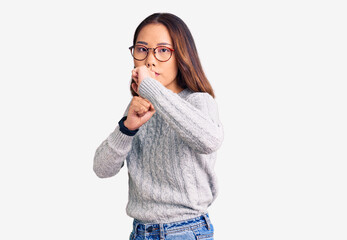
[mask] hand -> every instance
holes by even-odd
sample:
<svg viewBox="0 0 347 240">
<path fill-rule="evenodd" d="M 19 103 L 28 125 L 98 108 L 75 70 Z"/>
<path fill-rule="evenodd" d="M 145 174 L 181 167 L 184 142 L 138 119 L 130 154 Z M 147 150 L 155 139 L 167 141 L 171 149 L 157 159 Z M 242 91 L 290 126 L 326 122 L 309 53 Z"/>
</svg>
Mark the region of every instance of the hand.
<svg viewBox="0 0 347 240">
<path fill-rule="evenodd" d="M 124 126 L 128 128 L 130 130 L 135 130 L 142 126 L 145 123 L 151 118 L 156 111 L 151 103 L 146 99 L 138 96 L 134 96 L 132 99 L 128 112 L 127 118 L 124 122 Z"/>
<path fill-rule="evenodd" d="M 139 87 L 144 78 L 149 77 L 155 79 L 155 73 L 148 68 L 144 65 L 137 67 L 132 70 L 132 78 L 135 82 L 136 83 L 132 83 L 132 87 L 135 92 L 140 96 L 139 91 Z"/>
</svg>

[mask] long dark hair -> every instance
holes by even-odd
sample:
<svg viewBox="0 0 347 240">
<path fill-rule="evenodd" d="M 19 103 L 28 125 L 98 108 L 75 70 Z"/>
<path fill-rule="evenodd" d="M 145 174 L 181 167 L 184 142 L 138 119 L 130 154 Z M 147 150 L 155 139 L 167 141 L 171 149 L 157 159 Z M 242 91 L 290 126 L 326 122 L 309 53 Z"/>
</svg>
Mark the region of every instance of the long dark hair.
<svg viewBox="0 0 347 240">
<path fill-rule="evenodd" d="M 208 92 L 214 99 L 215 97 L 212 87 L 204 73 L 192 35 L 186 24 L 178 17 L 170 13 L 154 13 L 142 21 L 136 29 L 134 34 L 133 43 L 135 46 L 138 35 L 142 28 L 151 23 L 159 23 L 164 25 L 168 30 L 173 42 L 174 52 L 177 62 L 178 69 L 177 78 L 177 82 L 180 87 L 185 88 L 186 87 L 195 92 Z M 130 91 L 133 96 L 139 96 L 132 88 L 130 83 Z"/>
</svg>

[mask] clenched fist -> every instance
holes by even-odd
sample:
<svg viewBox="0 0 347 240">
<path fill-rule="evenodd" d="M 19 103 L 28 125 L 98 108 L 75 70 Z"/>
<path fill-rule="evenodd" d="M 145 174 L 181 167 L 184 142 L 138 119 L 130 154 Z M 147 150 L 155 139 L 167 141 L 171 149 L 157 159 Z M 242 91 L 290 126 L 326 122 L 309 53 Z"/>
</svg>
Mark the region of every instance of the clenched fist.
<svg viewBox="0 0 347 240">
<path fill-rule="evenodd" d="M 153 115 L 156 112 L 152 104 L 146 99 L 138 96 L 134 96 L 130 104 L 130 106 L 128 112 L 127 118 L 124 122 L 124 126 L 130 130 L 136 130 L 149 120 Z"/>
<path fill-rule="evenodd" d="M 140 96 L 139 91 L 139 87 L 142 81 L 146 77 L 150 77 L 154 78 L 155 76 L 154 72 L 150 70 L 145 66 L 141 66 L 132 70 L 132 79 L 135 81 L 131 85 L 133 89 L 139 96 L 134 96 L 130 104 L 128 112 L 127 118 L 124 122 L 124 126 L 131 130 L 136 130 L 149 120 L 153 115 L 156 112 L 151 102 L 144 98 Z"/>
<path fill-rule="evenodd" d="M 132 83 L 132 87 L 135 92 L 140 96 L 139 91 L 139 87 L 143 79 L 147 77 L 152 77 L 150 78 L 156 79 L 155 74 L 155 72 L 151 70 L 144 65 L 142 65 L 142 66 L 134 68 L 132 71 L 132 79 L 133 79 L 135 83 Z"/>
</svg>

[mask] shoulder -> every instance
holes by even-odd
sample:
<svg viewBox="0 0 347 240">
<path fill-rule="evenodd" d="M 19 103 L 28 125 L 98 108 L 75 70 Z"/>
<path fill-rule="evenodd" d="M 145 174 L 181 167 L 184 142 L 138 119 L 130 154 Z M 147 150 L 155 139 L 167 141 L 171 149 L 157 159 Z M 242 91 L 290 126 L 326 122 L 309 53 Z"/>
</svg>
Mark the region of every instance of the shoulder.
<svg viewBox="0 0 347 240">
<path fill-rule="evenodd" d="M 205 92 L 192 92 L 187 98 L 187 102 L 191 103 L 191 104 L 200 109 L 205 109 L 208 111 L 218 111 L 218 106 L 216 101 L 209 93 Z"/>
<path fill-rule="evenodd" d="M 187 98 L 187 101 L 193 103 L 193 102 L 197 102 L 206 101 L 211 103 L 215 103 L 215 99 L 208 93 L 206 92 L 195 92 L 191 91 L 191 92 Z"/>
</svg>

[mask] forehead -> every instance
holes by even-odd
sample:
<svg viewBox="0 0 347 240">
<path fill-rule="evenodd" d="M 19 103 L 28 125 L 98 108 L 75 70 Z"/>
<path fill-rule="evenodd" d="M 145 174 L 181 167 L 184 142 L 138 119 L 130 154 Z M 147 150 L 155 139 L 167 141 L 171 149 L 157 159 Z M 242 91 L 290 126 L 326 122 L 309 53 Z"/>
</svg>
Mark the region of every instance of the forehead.
<svg viewBox="0 0 347 240">
<path fill-rule="evenodd" d="M 167 43 L 172 44 L 171 37 L 168 30 L 167 29 L 163 24 L 149 24 L 144 27 L 141 30 L 138 35 L 136 42 L 139 41 L 147 42 L 149 46 L 150 45 L 155 45 L 158 43 L 166 42 Z"/>
</svg>

